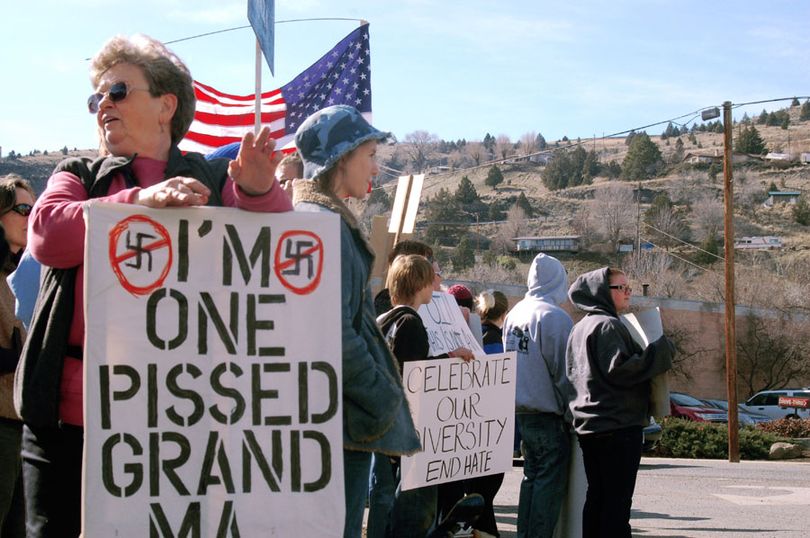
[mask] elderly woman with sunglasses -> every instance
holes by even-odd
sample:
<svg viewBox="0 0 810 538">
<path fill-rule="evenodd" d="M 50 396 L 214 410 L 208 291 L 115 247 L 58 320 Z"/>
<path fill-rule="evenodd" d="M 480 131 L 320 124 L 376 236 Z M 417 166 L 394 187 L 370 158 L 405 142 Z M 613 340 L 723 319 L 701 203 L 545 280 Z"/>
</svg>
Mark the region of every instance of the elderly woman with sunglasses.
<svg viewBox="0 0 810 538">
<path fill-rule="evenodd" d="M 27 219 L 35 199 L 34 193 L 27 180 L 13 173 L 0 179 L 0 478 L 0 537 L 21 538 L 25 536 L 20 448 L 22 431 L 22 424 L 13 406 L 12 398 L 14 373 L 18 362 L 24 336 L 22 324 L 15 318 L 15 298 L 5 279 L 16 267 L 27 241 Z"/>
<path fill-rule="evenodd" d="M 675 348 L 665 335 L 643 349 L 635 342 L 618 316 L 630 307 L 631 290 L 625 273 L 615 268 L 604 267 L 581 275 L 569 288 L 568 295 L 572 303 L 587 314 L 574 327 L 568 338 L 566 353 L 566 372 L 574 390 L 569 405 L 583 458 L 588 485 L 583 513 L 583 537 L 631 537 L 631 530 L 629 522 L 634 488 L 641 455 L 642 427 L 648 421 L 650 404 L 650 381 L 656 375 L 670 369 Z"/>
<path fill-rule="evenodd" d="M 180 152 L 177 146 L 188 130 L 194 114 L 195 98 L 191 75 L 183 62 L 162 44 L 144 35 L 131 38 L 119 37 L 109 40 L 91 61 L 90 74 L 95 93 L 88 99 L 88 110 L 96 116 L 102 157 L 96 160 L 67 159 L 58 166 L 31 215 L 30 251 L 47 269 L 18 374 L 19 393 L 15 401 L 25 424 L 23 434 L 23 465 L 28 536 L 78 536 L 80 529 L 81 470 L 83 437 L 82 418 L 83 388 L 82 384 L 84 223 L 83 208 L 89 198 L 152 207 L 208 205 L 237 207 L 256 212 L 289 211 L 292 205 L 273 177 L 279 157 L 266 129 L 256 137 L 246 134 L 236 159 L 207 161 L 199 154 Z"/>
</svg>

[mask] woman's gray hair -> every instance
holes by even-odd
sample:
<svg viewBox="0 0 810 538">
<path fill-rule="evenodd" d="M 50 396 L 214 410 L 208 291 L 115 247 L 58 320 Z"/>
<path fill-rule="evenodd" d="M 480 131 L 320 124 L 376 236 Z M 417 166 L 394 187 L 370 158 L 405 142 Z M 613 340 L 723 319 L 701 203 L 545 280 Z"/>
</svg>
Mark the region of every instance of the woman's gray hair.
<svg viewBox="0 0 810 538">
<path fill-rule="evenodd" d="M 93 87 L 97 87 L 103 74 L 112 67 L 118 64 L 130 64 L 140 67 L 149 85 L 150 94 L 155 97 L 171 93 L 177 97 L 177 108 L 171 121 L 171 137 L 173 145 L 179 143 L 187 132 L 193 120 L 196 102 L 191 74 L 183 61 L 160 42 L 144 34 L 137 34 L 131 37 L 119 36 L 111 38 L 91 60 L 90 76 Z"/>
</svg>

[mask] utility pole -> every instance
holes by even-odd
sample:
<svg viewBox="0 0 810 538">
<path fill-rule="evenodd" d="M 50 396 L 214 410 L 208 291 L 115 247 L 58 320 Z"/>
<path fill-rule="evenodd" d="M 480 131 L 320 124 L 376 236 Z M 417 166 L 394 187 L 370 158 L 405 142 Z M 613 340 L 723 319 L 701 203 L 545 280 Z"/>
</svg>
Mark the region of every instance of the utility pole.
<svg viewBox="0 0 810 538">
<path fill-rule="evenodd" d="M 724 138 L 723 170 L 724 174 L 724 244 L 725 266 L 725 340 L 728 407 L 728 453 L 729 462 L 740 463 L 738 428 L 737 369 L 735 324 L 736 325 L 735 309 L 733 204 L 732 143 L 732 125 L 731 102 L 726 100 L 723 104 Z"/>
</svg>

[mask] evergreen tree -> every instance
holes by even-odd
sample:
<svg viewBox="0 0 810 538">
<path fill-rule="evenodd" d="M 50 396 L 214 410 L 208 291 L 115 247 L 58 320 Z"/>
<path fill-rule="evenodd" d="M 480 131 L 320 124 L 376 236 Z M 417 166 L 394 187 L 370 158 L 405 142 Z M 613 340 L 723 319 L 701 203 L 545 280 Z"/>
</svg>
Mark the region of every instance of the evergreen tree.
<svg viewBox="0 0 810 538">
<path fill-rule="evenodd" d="M 793 107 L 801 106 L 799 101 L 795 96 L 792 101 L 790 106 Z"/>
<path fill-rule="evenodd" d="M 482 143 L 487 150 L 491 152 L 494 150 L 495 142 L 495 138 L 488 133 L 486 133 L 486 134 L 482 142 Z"/>
<path fill-rule="evenodd" d="M 636 133 L 633 129 L 627 135 L 625 139 L 625 145 L 630 146 L 631 143 L 633 139 L 636 135 Z"/>
<path fill-rule="evenodd" d="M 697 145 L 698 142 L 695 133 L 694 135 L 694 131 L 692 131 L 691 133 L 690 131 L 688 138 L 692 145 Z"/>
<path fill-rule="evenodd" d="M 810 225 L 810 206 L 804 198 L 800 197 L 796 204 L 794 205 L 792 210 L 795 222 L 804 226 Z"/>
<path fill-rule="evenodd" d="M 500 205 L 497 201 L 494 201 L 488 205 L 486 218 L 490 221 L 499 221 L 505 219 L 505 214 Z"/>
<path fill-rule="evenodd" d="M 446 188 L 442 188 L 431 198 L 429 198 L 426 204 L 426 217 L 429 222 L 463 222 L 466 220 L 463 215 L 455 198 Z"/>
<path fill-rule="evenodd" d="M 524 192 L 521 192 L 517 199 L 515 203 L 516 206 L 521 208 L 524 212 L 527 218 L 531 218 L 534 213 L 531 205 Z"/>
<path fill-rule="evenodd" d="M 684 144 L 680 136 L 676 141 L 675 146 L 675 150 L 672 155 L 672 163 L 679 163 L 683 160 L 685 151 L 684 150 Z"/>
<path fill-rule="evenodd" d="M 623 178 L 627 180 L 632 180 L 647 179 L 656 176 L 663 167 L 663 163 L 660 150 L 656 144 L 651 140 L 647 134 L 642 132 L 634 136 L 624 160 L 622 164 Z"/>
<path fill-rule="evenodd" d="M 799 121 L 805 121 L 810 120 L 810 98 L 802 105 L 799 117 Z"/>
<path fill-rule="evenodd" d="M 719 261 L 718 255 L 720 248 L 720 244 L 715 235 L 711 233 L 700 245 L 702 251 L 698 251 L 695 257 L 697 262 L 705 265 L 709 265 L 718 261 Z"/>
<path fill-rule="evenodd" d="M 471 206 L 476 205 L 480 202 L 480 198 L 474 186 L 467 176 L 465 174 L 461 179 L 454 195 L 455 200 L 462 206 Z"/>
<path fill-rule="evenodd" d="M 543 150 L 546 149 L 547 145 L 546 139 L 544 138 L 542 134 L 538 133 L 536 139 L 536 145 L 539 150 Z"/>
<path fill-rule="evenodd" d="M 621 177 L 621 165 L 617 161 L 613 160 L 603 167 L 603 171 L 609 178 L 614 179 Z"/>
<path fill-rule="evenodd" d="M 764 108 L 758 117 L 757 123 L 763 125 L 767 124 L 768 118 L 768 113 Z"/>
<path fill-rule="evenodd" d="M 491 187 L 494 187 L 503 182 L 503 175 L 497 165 L 493 165 L 489 170 L 487 176 L 485 180 L 485 184 Z"/>
<path fill-rule="evenodd" d="M 582 176 L 584 184 L 591 184 L 593 178 L 597 176 L 600 172 L 601 167 L 596 152 L 592 150 L 587 153 L 582 166 Z"/>
<path fill-rule="evenodd" d="M 372 190 L 367 200 L 367 206 L 374 204 L 379 204 L 387 211 L 391 209 L 392 202 L 391 199 L 382 187 L 376 187 L 372 189 Z"/>
<path fill-rule="evenodd" d="M 720 166 L 716 163 L 712 162 L 710 165 L 707 172 L 709 179 L 712 183 L 716 182 L 718 174 L 721 170 Z"/>
<path fill-rule="evenodd" d="M 735 142 L 735 151 L 745 153 L 758 155 L 765 154 L 767 151 L 764 141 L 754 125 L 742 127 Z"/>
<path fill-rule="evenodd" d="M 461 239 L 452 256 L 452 262 L 454 271 L 462 271 L 475 265 L 475 253 L 470 243 L 469 239 L 466 236 Z"/>
<path fill-rule="evenodd" d="M 543 169 L 542 174 L 542 180 L 545 186 L 551 190 L 556 190 L 568 187 L 569 183 L 569 177 L 570 159 L 566 151 L 557 150 Z"/>
</svg>

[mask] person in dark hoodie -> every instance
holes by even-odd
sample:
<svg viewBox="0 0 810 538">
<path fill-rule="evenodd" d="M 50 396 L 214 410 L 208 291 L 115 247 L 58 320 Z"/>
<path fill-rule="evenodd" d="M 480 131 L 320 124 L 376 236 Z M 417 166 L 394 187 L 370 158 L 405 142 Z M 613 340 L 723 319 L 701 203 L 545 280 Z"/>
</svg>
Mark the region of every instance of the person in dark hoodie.
<svg viewBox="0 0 810 538">
<path fill-rule="evenodd" d="M 650 381 L 654 376 L 671 369 L 674 345 L 664 336 L 642 349 L 632 337 L 617 315 L 629 308 L 631 289 L 626 275 L 621 270 L 605 267 L 582 275 L 570 286 L 569 295 L 571 302 L 587 314 L 575 326 L 569 338 L 566 354 L 567 374 L 574 388 L 570 405 L 574 426 L 582 450 L 588 486 L 583 514 L 583 537 L 631 537 L 629 521 L 634 487 L 641 456 L 642 428 L 649 418 L 650 396 Z"/>
<path fill-rule="evenodd" d="M 524 298 L 507 314 L 503 327 L 504 349 L 517 353 L 516 416 L 522 437 L 522 448 L 524 457 L 523 478 L 520 489 L 517 524 L 518 537 L 552 537 L 567 486 L 570 440 L 569 427 L 565 418 L 570 389 L 565 373 L 565 348 L 574 321 L 559 305 L 566 301 L 567 275 L 562 264 L 556 258 L 540 253 L 533 260 L 527 279 L 528 290 Z"/>
<path fill-rule="evenodd" d="M 456 357 L 471 361 L 474 357 L 469 349 L 462 347 L 438 356 L 429 356 L 429 344 L 427 331 L 417 310 L 421 306 L 431 302 L 433 290 L 434 272 L 431 262 L 421 255 L 399 255 L 393 262 L 389 270 L 386 284 L 394 308 L 378 317 L 377 321 L 399 363 L 400 375 L 403 374 L 403 362 Z M 399 470 L 399 461 L 375 456 L 374 475 L 385 473 L 396 475 L 398 484 L 388 518 L 388 527 L 385 535 L 391 537 L 416 538 L 425 536 L 434 520 L 437 512 L 437 486 L 433 485 L 402 491 Z M 369 519 L 374 521 L 379 517 L 370 512 Z M 372 511 L 381 510 L 381 506 L 373 505 Z"/>
</svg>

